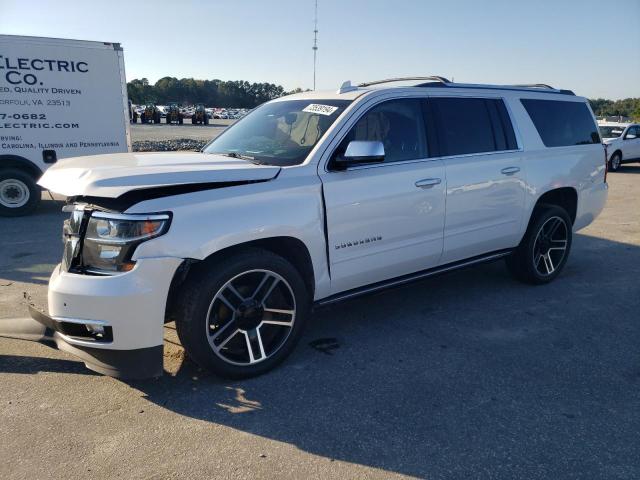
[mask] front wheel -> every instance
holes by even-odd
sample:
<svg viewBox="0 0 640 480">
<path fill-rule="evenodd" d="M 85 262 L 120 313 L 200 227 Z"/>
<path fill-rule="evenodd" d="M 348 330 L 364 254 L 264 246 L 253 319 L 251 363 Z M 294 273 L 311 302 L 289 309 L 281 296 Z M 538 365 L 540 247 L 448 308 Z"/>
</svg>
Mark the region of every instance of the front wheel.
<svg viewBox="0 0 640 480">
<path fill-rule="evenodd" d="M 184 284 L 175 314 L 177 333 L 188 355 L 201 366 L 223 377 L 232 378 L 246 378 L 260 375 L 272 369 L 286 358 L 298 342 L 310 313 L 311 300 L 304 281 L 295 267 L 282 257 L 261 249 L 247 249 L 239 254 L 213 262 L 209 261 L 195 266 Z"/>
<path fill-rule="evenodd" d="M 557 277 L 566 263 L 572 243 L 572 223 L 570 217 L 564 209 L 557 206 L 544 205 L 537 208 L 533 218 L 522 241 L 516 250 L 506 259 L 509 270 L 515 278 L 526 283 L 535 284 L 542 284 L 549 283 Z"/>
<path fill-rule="evenodd" d="M 39 203 L 41 194 L 34 178 L 30 175 L 23 171 L 11 168 L 9 169 L 0 170 L 0 216 L 13 217 L 26 215 L 34 211 Z"/>
<path fill-rule="evenodd" d="M 609 171 L 613 172 L 618 171 L 621 165 L 622 158 L 620 153 L 616 152 L 611 158 L 609 162 Z"/>
</svg>

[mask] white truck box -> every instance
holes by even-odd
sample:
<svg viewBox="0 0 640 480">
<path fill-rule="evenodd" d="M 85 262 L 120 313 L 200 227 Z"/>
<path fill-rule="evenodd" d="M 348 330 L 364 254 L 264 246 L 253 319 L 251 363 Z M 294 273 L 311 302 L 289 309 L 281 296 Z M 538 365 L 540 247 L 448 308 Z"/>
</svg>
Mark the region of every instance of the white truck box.
<svg viewBox="0 0 640 480">
<path fill-rule="evenodd" d="M 36 182 L 48 166 L 63 158 L 130 151 L 129 112 L 122 46 L 116 43 L 5 35 L 0 35 L 0 215 L 9 216 L 24 215 L 34 210 L 41 195 Z"/>
</svg>

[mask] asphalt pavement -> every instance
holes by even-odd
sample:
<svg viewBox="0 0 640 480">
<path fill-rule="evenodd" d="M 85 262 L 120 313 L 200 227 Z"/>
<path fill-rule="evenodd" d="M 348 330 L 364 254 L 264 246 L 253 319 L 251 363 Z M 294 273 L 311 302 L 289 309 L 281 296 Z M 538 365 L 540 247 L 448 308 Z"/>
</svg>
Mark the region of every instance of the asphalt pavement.
<svg viewBox="0 0 640 480">
<path fill-rule="evenodd" d="M 571 256 L 563 273 L 554 283 L 534 288 L 511 280 L 502 262 L 479 266 L 317 311 L 297 350 L 278 370 L 248 381 L 226 381 L 202 372 L 184 357 L 171 324 L 166 327 L 165 376 L 154 380 L 126 382 L 94 374 L 71 356 L 36 343 L 0 338 L 0 479 L 69 478 L 244 478 L 323 479 L 416 477 L 430 479 L 639 479 L 640 471 L 640 165 L 629 165 L 610 175 L 610 196 L 606 209 L 596 222 L 575 236 Z M 47 277 L 62 255 L 60 202 L 48 199 L 33 217 L 0 220 L 0 319 L 25 314 L 25 295 L 38 305 L 45 305 Z"/>
</svg>

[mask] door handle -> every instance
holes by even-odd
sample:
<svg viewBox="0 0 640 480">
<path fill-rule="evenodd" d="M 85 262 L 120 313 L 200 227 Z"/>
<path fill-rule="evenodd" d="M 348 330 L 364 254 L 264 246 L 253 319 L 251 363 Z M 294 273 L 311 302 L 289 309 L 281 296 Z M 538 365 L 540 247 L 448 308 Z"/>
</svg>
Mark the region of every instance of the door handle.
<svg viewBox="0 0 640 480">
<path fill-rule="evenodd" d="M 502 169 L 501 172 L 502 174 L 507 175 L 512 175 L 520 171 L 520 168 L 518 167 L 512 166 L 514 167 L 507 167 Z"/>
<path fill-rule="evenodd" d="M 415 181 L 415 186 L 419 188 L 425 189 L 430 188 L 441 183 L 441 179 L 439 178 L 429 178 L 427 179 L 423 179 L 416 182 Z"/>
</svg>

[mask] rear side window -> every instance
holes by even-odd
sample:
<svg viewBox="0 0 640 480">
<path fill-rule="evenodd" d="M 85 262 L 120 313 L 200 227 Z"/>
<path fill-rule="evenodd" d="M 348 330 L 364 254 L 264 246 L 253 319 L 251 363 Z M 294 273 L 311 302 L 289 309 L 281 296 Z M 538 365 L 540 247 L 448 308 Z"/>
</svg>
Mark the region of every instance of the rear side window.
<svg viewBox="0 0 640 480">
<path fill-rule="evenodd" d="M 428 100 L 435 112 L 441 155 L 448 156 L 510 150 L 517 149 L 517 144 L 512 124 L 503 101 L 498 99 L 468 98 L 447 98 L 439 97 Z"/>
<path fill-rule="evenodd" d="M 534 124 L 545 146 L 550 147 L 570 146 L 601 143 L 597 126 L 586 104 L 581 102 L 547 100 L 521 99 L 522 103 Z"/>
</svg>

